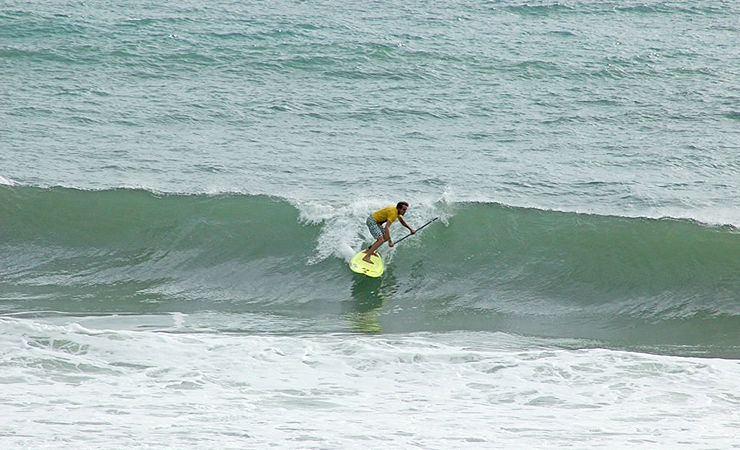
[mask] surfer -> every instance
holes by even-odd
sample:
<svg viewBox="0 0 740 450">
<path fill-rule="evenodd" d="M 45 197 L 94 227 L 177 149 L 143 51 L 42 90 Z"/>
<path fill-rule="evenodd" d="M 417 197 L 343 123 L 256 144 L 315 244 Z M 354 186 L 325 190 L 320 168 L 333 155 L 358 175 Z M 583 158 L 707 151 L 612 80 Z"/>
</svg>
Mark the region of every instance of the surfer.
<svg viewBox="0 0 740 450">
<path fill-rule="evenodd" d="M 366 255 L 363 257 L 363 261 L 373 264 L 370 258 L 373 253 L 387 240 L 390 247 L 394 246 L 389 234 L 390 226 L 394 221 L 398 219 L 402 225 L 408 229 L 413 235 L 417 232 L 405 222 L 403 217 L 409 206 L 408 202 L 402 201 L 395 206 L 392 205 L 377 211 L 368 217 L 366 223 L 371 234 L 377 240 L 365 251 Z"/>
</svg>

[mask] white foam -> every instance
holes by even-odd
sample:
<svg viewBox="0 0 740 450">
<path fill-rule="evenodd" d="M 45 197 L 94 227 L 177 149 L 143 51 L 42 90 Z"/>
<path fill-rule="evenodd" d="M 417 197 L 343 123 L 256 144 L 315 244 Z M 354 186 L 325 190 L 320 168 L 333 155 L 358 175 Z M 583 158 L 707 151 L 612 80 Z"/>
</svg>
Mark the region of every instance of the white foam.
<svg viewBox="0 0 740 450">
<path fill-rule="evenodd" d="M 78 449 L 149 446 L 182 449 L 203 446 L 211 448 L 292 448 L 306 446 L 331 449 L 379 447 L 412 448 L 652 448 L 731 448 L 738 428 L 736 385 L 740 370 L 736 361 L 651 355 L 601 349 L 567 350 L 544 341 L 502 334 L 467 332 L 373 336 L 347 334 L 323 335 L 259 335 L 192 332 L 178 328 L 175 333 L 147 330 L 91 330 L 89 326 L 52 325 L 28 319 L 1 319 L 0 335 L 2 374 L 0 382 L 10 388 L 0 390 L 0 413 L 5 419 L 2 442 L 9 448 L 65 448 L 73 441 Z"/>
<path fill-rule="evenodd" d="M 4 185 L 13 186 L 17 185 L 17 181 L 16 183 L 14 180 L 6 178 L 2 176 L 0 176 L 0 185 Z"/>
</svg>

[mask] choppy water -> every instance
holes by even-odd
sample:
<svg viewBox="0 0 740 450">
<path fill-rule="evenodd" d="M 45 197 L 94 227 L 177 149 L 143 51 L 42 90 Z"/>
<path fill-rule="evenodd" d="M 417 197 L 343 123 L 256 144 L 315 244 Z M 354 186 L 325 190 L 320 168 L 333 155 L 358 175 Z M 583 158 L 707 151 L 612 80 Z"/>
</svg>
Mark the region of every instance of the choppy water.
<svg viewBox="0 0 740 450">
<path fill-rule="evenodd" d="M 737 446 L 740 306 L 739 83 L 740 10 L 733 2 L 684 2 L 272 2 L 98 3 L 9 1 L 0 8 L 0 412 L 0 443 L 5 448 L 583 448 L 731 448 Z M 381 249 L 389 268 L 380 280 L 356 276 L 345 267 L 349 257 L 370 239 L 363 221 L 369 212 L 402 199 L 412 203 L 406 220 L 417 226 L 436 216 L 442 219 L 392 249 Z"/>
</svg>

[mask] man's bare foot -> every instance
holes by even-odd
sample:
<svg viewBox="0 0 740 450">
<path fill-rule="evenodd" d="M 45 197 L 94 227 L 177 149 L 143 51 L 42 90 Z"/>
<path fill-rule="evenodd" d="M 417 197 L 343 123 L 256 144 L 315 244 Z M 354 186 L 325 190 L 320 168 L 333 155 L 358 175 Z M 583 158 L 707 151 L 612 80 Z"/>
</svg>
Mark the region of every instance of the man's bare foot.
<svg viewBox="0 0 740 450">
<path fill-rule="evenodd" d="M 364 251 L 362 252 L 366 254 L 365 255 L 362 259 L 364 261 L 371 264 L 375 264 L 371 261 L 371 256 L 374 254 L 369 253 L 369 249 L 362 250 Z"/>
</svg>

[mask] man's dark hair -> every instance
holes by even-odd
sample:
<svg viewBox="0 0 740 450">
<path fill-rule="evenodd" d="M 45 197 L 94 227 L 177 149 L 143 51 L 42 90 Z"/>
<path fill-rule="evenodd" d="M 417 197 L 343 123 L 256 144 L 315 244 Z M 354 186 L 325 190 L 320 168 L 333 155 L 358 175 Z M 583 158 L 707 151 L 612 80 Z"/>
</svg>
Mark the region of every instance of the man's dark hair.
<svg viewBox="0 0 740 450">
<path fill-rule="evenodd" d="M 410 205 L 407 202 L 403 201 L 399 202 L 398 202 L 396 207 L 400 210 L 403 206 L 409 207 L 408 206 Z"/>
</svg>

